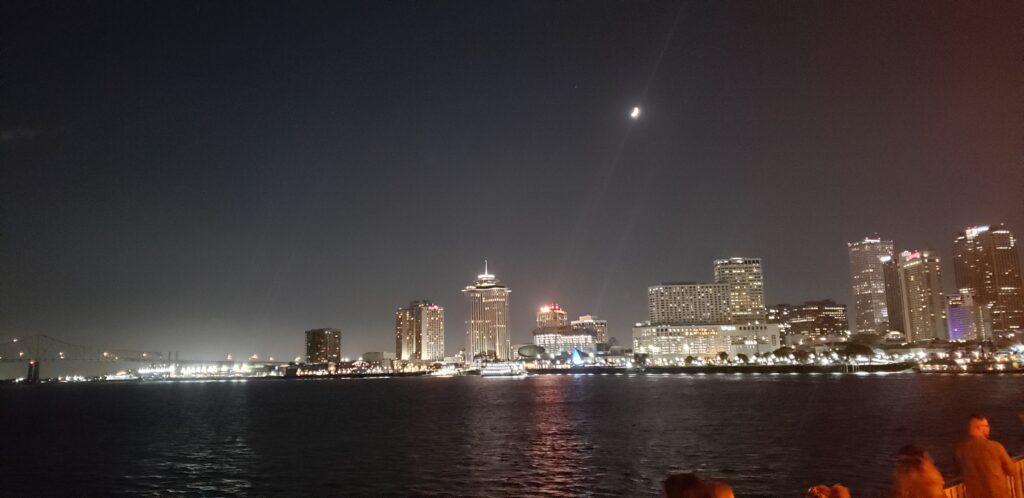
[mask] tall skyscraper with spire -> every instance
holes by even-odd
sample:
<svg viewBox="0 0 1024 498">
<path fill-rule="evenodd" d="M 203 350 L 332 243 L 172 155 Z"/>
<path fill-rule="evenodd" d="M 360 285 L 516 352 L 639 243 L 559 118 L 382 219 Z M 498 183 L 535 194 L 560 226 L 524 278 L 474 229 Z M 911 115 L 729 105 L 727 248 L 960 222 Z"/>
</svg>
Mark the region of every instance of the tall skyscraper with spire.
<svg viewBox="0 0 1024 498">
<path fill-rule="evenodd" d="M 466 321 L 466 351 L 467 359 L 479 358 L 484 359 L 509 360 L 512 356 L 509 323 L 509 299 L 510 289 L 500 284 L 496 277 L 488 272 L 487 262 L 485 260 L 485 270 L 483 274 L 478 275 L 476 281 L 463 289 L 469 306 L 469 314 Z"/>
<path fill-rule="evenodd" d="M 883 263 L 894 257 L 893 242 L 875 237 L 868 237 L 860 241 L 848 243 L 850 269 L 854 307 L 852 329 L 858 333 L 871 333 L 886 334 L 889 328 L 889 321 L 886 297 Z"/>
<path fill-rule="evenodd" d="M 1020 258 L 1013 234 L 1003 225 L 970 227 L 960 233 L 953 243 L 954 271 L 957 289 L 962 293 L 971 294 L 977 305 L 990 307 L 993 331 L 999 336 L 1024 330 L 1024 283 L 1022 277 Z"/>
</svg>

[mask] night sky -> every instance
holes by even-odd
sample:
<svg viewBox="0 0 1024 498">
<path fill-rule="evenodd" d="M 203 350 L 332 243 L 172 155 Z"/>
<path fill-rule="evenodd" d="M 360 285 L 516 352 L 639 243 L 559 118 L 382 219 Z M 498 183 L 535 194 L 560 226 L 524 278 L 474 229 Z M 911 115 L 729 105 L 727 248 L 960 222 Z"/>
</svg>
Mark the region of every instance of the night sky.
<svg viewBox="0 0 1024 498">
<path fill-rule="evenodd" d="M 1024 229 L 1024 2 L 815 1 L 603 2 L 149 2 L 2 2 L 0 10 L 0 337 L 43 333 L 79 344 L 180 352 L 182 357 L 217 358 L 225 354 L 299 356 L 306 328 L 341 327 L 345 355 L 393 349 L 394 310 L 414 299 L 430 299 L 446 307 L 448 354 L 463 347 L 466 306 L 461 293 L 489 259 L 491 271 L 512 289 L 512 343 L 528 343 L 537 305 L 556 300 L 573 316 L 587 312 L 609 319 L 611 335 L 628 344 L 631 323 L 646 318 L 646 286 L 666 281 L 711 281 L 713 258 L 734 256 L 763 257 L 768 303 L 828 298 L 850 301 L 846 242 L 876 231 L 902 248 L 933 248 L 943 254 L 946 285 L 952 289 L 951 241 L 967 225 L 1005 221 L 1020 238 Z M 634 104 L 644 109 L 637 122 L 627 117 Z"/>
</svg>

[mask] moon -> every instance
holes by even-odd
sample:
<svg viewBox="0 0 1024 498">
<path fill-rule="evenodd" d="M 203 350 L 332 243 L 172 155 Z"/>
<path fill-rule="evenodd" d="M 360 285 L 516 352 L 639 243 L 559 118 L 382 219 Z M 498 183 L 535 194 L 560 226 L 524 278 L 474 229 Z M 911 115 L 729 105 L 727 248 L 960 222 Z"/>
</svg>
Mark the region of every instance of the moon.
<svg viewBox="0 0 1024 498">
<path fill-rule="evenodd" d="M 632 120 L 636 120 L 640 117 L 641 111 L 640 107 L 636 105 L 631 111 L 629 115 Z"/>
</svg>

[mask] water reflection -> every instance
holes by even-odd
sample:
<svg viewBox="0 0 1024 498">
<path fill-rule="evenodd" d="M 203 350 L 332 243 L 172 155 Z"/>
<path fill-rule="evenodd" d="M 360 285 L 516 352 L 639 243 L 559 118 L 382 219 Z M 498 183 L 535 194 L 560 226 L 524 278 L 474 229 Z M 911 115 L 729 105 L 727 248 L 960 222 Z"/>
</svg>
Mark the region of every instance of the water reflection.
<svg viewBox="0 0 1024 498">
<path fill-rule="evenodd" d="M 591 446 L 588 441 L 589 432 L 586 423 L 569 411 L 574 403 L 570 396 L 576 385 L 574 381 L 553 376 L 541 376 L 530 379 L 528 383 L 533 399 L 530 405 L 531 435 L 525 454 L 531 472 L 535 473 L 533 480 L 536 484 L 534 491 L 538 494 L 556 496 L 586 492 L 581 488 L 584 481 L 595 478 L 583 462 L 587 448 Z"/>
</svg>

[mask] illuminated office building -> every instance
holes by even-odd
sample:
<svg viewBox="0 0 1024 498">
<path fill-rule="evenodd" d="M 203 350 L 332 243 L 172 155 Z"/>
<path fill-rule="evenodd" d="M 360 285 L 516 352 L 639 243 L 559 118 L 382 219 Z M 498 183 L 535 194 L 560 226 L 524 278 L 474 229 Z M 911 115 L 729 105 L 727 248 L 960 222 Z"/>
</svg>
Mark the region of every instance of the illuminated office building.
<svg viewBox="0 0 1024 498">
<path fill-rule="evenodd" d="M 438 361 L 444 359 L 444 308 L 427 301 L 413 301 L 408 307 L 397 310 L 395 330 L 396 338 L 396 358 L 402 360 L 419 360 Z"/>
<path fill-rule="evenodd" d="M 534 344 L 544 348 L 547 354 L 556 355 L 564 353 L 571 354 L 574 348 L 582 353 L 594 353 L 596 349 L 596 335 L 591 331 L 575 327 L 569 323 L 566 313 L 557 303 L 542 305 L 537 314 L 537 328 L 533 330 Z"/>
<path fill-rule="evenodd" d="M 888 332 L 889 324 L 883 269 L 883 258 L 894 256 L 892 241 L 875 238 L 865 238 L 864 240 L 848 243 L 848 248 L 854 308 L 852 327 L 855 332 L 884 334 Z"/>
<path fill-rule="evenodd" d="M 941 282 L 940 261 L 934 253 L 927 251 L 905 251 L 900 255 L 899 268 L 906 339 L 911 342 L 934 339 L 948 339 L 945 299 Z"/>
<path fill-rule="evenodd" d="M 462 290 L 469 306 L 469 314 L 466 321 L 466 351 L 467 359 L 472 360 L 473 358 L 507 360 L 512 358 L 509 324 L 509 298 L 510 290 L 499 282 L 494 275 L 488 273 L 485 261 L 485 272 L 477 277 L 476 281 Z"/>
<path fill-rule="evenodd" d="M 328 328 L 307 330 L 305 333 L 306 363 L 319 363 L 340 362 L 341 356 L 341 330 Z"/>
<path fill-rule="evenodd" d="M 591 315 L 581 315 L 578 320 L 572 320 L 571 325 L 574 330 L 587 333 L 593 336 L 596 343 L 608 343 L 608 328 L 607 321 Z"/>
<path fill-rule="evenodd" d="M 764 323 L 766 319 L 766 313 L 764 299 L 764 286 L 762 264 L 760 258 L 729 258 L 714 260 L 714 268 L 715 284 L 729 284 L 729 298 L 730 318 L 733 323 L 738 324 Z"/>
<path fill-rule="evenodd" d="M 792 307 L 788 317 L 788 333 L 797 334 L 803 334 L 814 337 L 829 336 L 840 336 L 849 335 L 847 312 L 846 306 L 830 300 L 823 300 L 819 301 L 809 301 Z"/>
<path fill-rule="evenodd" d="M 536 316 L 537 328 L 568 326 L 569 323 L 566 312 L 556 303 L 551 303 L 541 307 Z"/>
<path fill-rule="evenodd" d="M 953 245 L 954 271 L 957 289 L 972 294 L 978 305 L 990 306 L 994 333 L 1004 336 L 1024 329 L 1024 285 L 1022 278 L 1020 258 L 1015 239 L 1010 231 L 1003 225 L 969 227 L 955 239 Z"/>
</svg>

